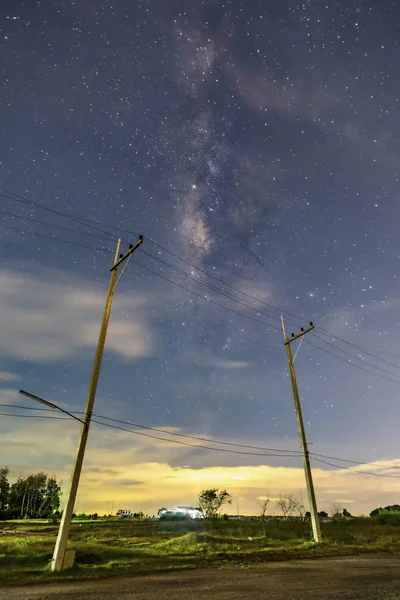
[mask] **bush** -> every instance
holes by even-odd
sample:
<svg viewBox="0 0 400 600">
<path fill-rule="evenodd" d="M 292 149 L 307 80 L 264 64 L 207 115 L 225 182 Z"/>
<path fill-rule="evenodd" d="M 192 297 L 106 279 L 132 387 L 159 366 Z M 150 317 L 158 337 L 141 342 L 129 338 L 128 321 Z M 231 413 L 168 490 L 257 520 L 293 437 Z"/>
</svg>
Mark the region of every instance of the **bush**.
<svg viewBox="0 0 400 600">
<path fill-rule="evenodd" d="M 17 519 L 20 517 L 20 510 L 18 509 L 7 509 L 3 510 L 0 510 L 0 521 L 10 520 Z"/>
<path fill-rule="evenodd" d="M 381 525 L 385 525 L 400 526 L 400 513 L 393 513 L 387 512 L 389 513 L 382 513 L 378 515 L 375 519 L 377 524 Z"/>
</svg>

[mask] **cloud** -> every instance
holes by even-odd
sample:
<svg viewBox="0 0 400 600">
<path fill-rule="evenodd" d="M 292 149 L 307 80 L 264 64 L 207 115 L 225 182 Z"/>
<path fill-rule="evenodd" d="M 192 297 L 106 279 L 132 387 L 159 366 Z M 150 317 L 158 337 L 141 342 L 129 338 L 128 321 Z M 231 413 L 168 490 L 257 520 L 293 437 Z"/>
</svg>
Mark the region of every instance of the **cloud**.
<svg viewBox="0 0 400 600">
<path fill-rule="evenodd" d="M 249 106 L 254 110 L 265 114 L 264 111 L 269 109 L 276 110 L 283 113 L 301 113 L 311 120 L 324 113 L 332 106 L 334 99 L 326 90 L 320 89 L 309 89 L 299 84 L 295 86 L 291 85 L 280 84 L 273 80 L 269 80 L 264 73 L 259 76 L 253 75 L 243 67 L 231 65 L 227 67 L 227 71 L 236 83 L 238 91 Z"/>
<path fill-rule="evenodd" d="M 198 366 L 214 368 L 215 369 L 223 369 L 230 370 L 243 369 L 251 366 L 251 363 L 247 361 L 225 358 L 212 355 L 206 350 L 193 350 L 184 354 L 183 358 L 185 362 Z"/>
<path fill-rule="evenodd" d="M 0 271 L 0 300 L 2 308 L 0 316 L 0 326 L 2 333 L 0 340 L 0 352 L 9 358 L 30 360 L 36 362 L 44 362 L 58 360 L 83 354 L 85 347 L 96 347 L 106 294 L 106 289 L 77 277 L 72 279 L 70 275 L 58 270 L 42 267 L 30 274 L 5 271 Z M 136 359 L 151 355 L 155 346 L 155 338 L 153 330 L 145 318 L 152 313 L 146 310 L 153 300 L 144 294 L 124 295 L 119 292 L 115 296 L 106 345 L 107 349 L 124 359 Z"/>
<path fill-rule="evenodd" d="M 20 379 L 20 377 L 17 373 L 13 373 L 6 371 L 0 371 L 0 382 L 3 381 L 16 381 Z"/>
<path fill-rule="evenodd" d="M 282 494 L 301 494 L 306 498 L 303 466 L 273 466 L 269 464 L 221 465 L 219 453 L 213 453 L 214 464 L 204 467 L 194 468 L 187 462 L 188 450 L 169 441 L 147 440 L 122 431 L 104 429 L 97 425 L 91 429 L 78 495 L 79 511 L 106 513 L 109 509 L 107 503 L 115 500 L 115 509 L 124 508 L 144 510 L 153 515 L 161 505 L 195 504 L 200 490 L 209 487 L 225 488 L 240 502 L 240 512 L 252 514 L 259 512 L 259 499 L 268 496 L 274 500 Z M 64 437 L 60 441 L 59 428 L 52 421 L 40 422 L 25 422 L 13 421 L 11 432 L 9 422 L 0 444 L 0 451 L 4 463 L 10 466 L 12 478 L 39 470 L 54 474 L 66 484 L 69 480 L 80 427 L 68 420 L 63 423 Z M 342 469 L 332 471 L 313 467 L 313 473 L 319 510 L 330 510 L 333 503 L 351 504 L 353 513 L 368 512 L 377 506 L 395 503 L 400 491 L 400 480 L 396 478 L 380 479 L 378 490 L 376 478 L 362 472 L 362 467 L 355 467 L 357 473 Z M 392 472 L 400 463 L 398 459 L 384 461 L 388 468 L 387 473 Z M 181 466 L 172 466 L 171 461 L 178 456 L 182 457 Z M 367 467 L 370 471 L 378 471 L 378 464 Z M 273 501 L 270 506 L 270 511 L 279 512 Z M 6 426 L 7 421 L 3 420 L 0 425 Z M 247 442 L 254 444 L 257 440 Z M 232 461 L 239 460 L 233 456 Z"/>
<path fill-rule="evenodd" d="M 332 310 L 324 317 L 323 322 L 325 328 L 335 334 L 340 336 L 351 328 L 356 322 L 360 321 L 360 307 L 354 308 L 343 308 L 339 307 Z M 374 301 L 365 304 L 361 307 L 362 313 L 362 321 L 365 321 L 365 319 L 374 317 L 374 315 L 388 313 L 398 309 L 400 305 L 400 300 L 397 298 L 389 298 L 385 300 Z"/>
</svg>

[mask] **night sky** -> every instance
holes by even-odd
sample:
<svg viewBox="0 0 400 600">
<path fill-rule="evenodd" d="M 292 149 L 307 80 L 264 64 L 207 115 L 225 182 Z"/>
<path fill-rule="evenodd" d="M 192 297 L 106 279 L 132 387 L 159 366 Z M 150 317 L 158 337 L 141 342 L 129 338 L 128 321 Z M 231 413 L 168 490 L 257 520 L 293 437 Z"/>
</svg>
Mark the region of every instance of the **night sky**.
<svg viewBox="0 0 400 600">
<path fill-rule="evenodd" d="M 305 336 L 295 361 L 310 451 L 335 457 L 328 462 L 355 469 L 358 473 L 313 461 L 318 503 L 325 510 L 336 500 L 357 513 L 398 501 L 400 491 L 398 438 L 400 382 L 399 315 L 400 120 L 399 83 L 400 8 L 394 0 L 291 1 L 95 1 L 3 1 L 0 10 L 1 121 L 0 398 L 2 404 L 31 405 L 17 394 L 21 387 L 73 411 L 83 410 L 116 241 L 120 233 L 124 252 L 142 233 L 145 241 L 124 272 L 116 292 L 95 408 L 97 414 L 152 427 L 240 444 L 299 450 L 295 413 L 279 315 L 284 311 L 289 334 L 314 321 L 316 329 Z M 304 491 L 303 463 L 298 455 L 261 457 L 188 447 L 93 424 L 80 494 L 81 509 L 105 511 L 111 499 L 125 508 L 155 510 L 163 503 L 194 504 L 201 488 L 224 486 L 236 496 L 242 512 L 254 512 L 262 495 Z M 75 422 L 0 416 L 0 453 L 14 475 L 37 470 L 55 473 L 67 483 L 79 428 Z M 3 406 L 2 413 L 38 415 L 42 413 Z M 386 465 L 338 463 L 337 457 Z"/>
</svg>

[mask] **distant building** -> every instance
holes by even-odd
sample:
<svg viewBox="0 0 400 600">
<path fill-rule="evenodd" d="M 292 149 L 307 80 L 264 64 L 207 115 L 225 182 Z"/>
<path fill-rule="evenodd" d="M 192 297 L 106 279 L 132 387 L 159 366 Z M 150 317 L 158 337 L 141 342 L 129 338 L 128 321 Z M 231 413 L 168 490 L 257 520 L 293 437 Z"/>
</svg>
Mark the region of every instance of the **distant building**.
<svg viewBox="0 0 400 600">
<path fill-rule="evenodd" d="M 159 511 L 158 516 L 160 518 L 182 518 L 199 519 L 203 519 L 204 517 L 203 513 L 199 510 L 192 507 L 188 507 L 178 506 L 171 509 Z"/>
</svg>

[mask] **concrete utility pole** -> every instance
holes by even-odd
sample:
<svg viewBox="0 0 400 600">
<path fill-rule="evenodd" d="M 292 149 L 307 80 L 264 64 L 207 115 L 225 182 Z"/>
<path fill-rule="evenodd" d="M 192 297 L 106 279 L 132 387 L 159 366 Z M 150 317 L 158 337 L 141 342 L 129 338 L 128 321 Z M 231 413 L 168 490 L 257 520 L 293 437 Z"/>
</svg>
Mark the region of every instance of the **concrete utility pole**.
<svg viewBox="0 0 400 600">
<path fill-rule="evenodd" d="M 103 318 L 101 325 L 92 371 L 80 439 L 71 480 L 70 488 L 66 505 L 63 511 L 62 517 L 54 550 L 51 567 L 52 571 L 59 571 L 72 566 L 73 562 L 73 557 L 66 560 L 66 548 L 78 487 L 89 431 L 100 371 L 106 336 L 109 320 L 114 292 L 120 278 L 117 279 L 118 266 L 131 257 L 133 253 L 143 242 L 143 236 L 140 236 L 138 242 L 134 245 L 130 245 L 128 252 L 124 254 L 119 255 L 121 239 L 118 240 L 114 263 L 110 270 L 111 274 Z M 125 266 L 120 276 L 124 273 Z"/>
<path fill-rule="evenodd" d="M 304 461 L 304 466 L 308 495 L 314 542 L 321 542 L 322 540 L 319 517 L 317 507 L 308 449 L 298 389 L 293 359 L 290 344 L 295 340 L 303 336 L 314 328 L 313 323 L 310 323 L 310 327 L 305 330 L 302 327 L 300 333 L 296 335 L 292 334 L 292 337 L 289 339 L 286 334 L 283 316 L 281 316 L 283 334 L 284 336 L 284 344 L 286 348 L 292 386 L 299 432 Z"/>
</svg>

